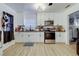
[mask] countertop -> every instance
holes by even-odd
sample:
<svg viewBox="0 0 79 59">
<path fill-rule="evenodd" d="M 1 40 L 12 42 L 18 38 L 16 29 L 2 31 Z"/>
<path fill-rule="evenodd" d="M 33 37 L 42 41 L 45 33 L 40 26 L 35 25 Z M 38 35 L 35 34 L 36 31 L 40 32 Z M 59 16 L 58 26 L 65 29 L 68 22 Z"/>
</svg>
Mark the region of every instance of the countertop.
<svg viewBox="0 0 79 59">
<path fill-rule="evenodd" d="M 17 32 L 46 32 L 44 31 L 14 31 Z M 55 32 L 66 32 L 64 31 L 54 31 Z M 49 31 L 49 32 L 53 32 L 53 31 Z"/>
<path fill-rule="evenodd" d="M 43 31 L 14 31 L 17 32 L 45 32 Z"/>
</svg>

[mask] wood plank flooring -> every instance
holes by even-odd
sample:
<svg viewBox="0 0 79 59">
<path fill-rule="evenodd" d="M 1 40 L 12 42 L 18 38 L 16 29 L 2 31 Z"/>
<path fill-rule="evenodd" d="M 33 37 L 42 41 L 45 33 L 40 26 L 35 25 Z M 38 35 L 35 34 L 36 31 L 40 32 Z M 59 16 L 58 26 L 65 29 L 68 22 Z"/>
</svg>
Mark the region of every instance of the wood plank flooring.
<svg viewBox="0 0 79 59">
<path fill-rule="evenodd" d="M 24 46 L 24 43 L 16 43 L 16 44 L 12 46 L 5 50 L 4 51 L 3 55 L 6 56 L 77 56 L 76 51 L 76 45 L 74 44 L 70 45 L 60 44 L 47 44 L 39 43 L 35 43 L 34 46 L 30 47 L 28 46 Z"/>
</svg>

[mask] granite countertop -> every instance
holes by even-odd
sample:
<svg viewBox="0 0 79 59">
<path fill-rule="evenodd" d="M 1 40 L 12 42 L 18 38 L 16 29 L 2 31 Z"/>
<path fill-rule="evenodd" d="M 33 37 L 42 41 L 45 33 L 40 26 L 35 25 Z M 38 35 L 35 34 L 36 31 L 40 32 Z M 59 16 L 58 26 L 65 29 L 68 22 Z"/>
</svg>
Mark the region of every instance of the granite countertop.
<svg viewBox="0 0 79 59">
<path fill-rule="evenodd" d="M 14 31 L 17 32 L 45 32 L 43 31 Z"/>
<path fill-rule="evenodd" d="M 65 32 L 65 30 L 63 31 L 55 31 L 58 32 Z"/>
<path fill-rule="evenodd" d="M 44 31 L 14 31 L 17 32 L 46 32 Z M 64 31 L 53 31 L 56 32 L 66 32 Z M 51 30 L 51 32 L 52 32 L 52 31 Z"/>
</svg>

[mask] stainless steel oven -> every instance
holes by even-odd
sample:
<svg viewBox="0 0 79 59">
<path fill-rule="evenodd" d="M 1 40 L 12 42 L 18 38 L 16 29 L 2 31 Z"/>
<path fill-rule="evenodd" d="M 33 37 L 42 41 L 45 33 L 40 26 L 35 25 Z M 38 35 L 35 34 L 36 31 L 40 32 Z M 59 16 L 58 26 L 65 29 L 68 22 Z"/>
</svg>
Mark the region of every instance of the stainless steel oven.
<svg viewBox="0 0 79 59">
<path fill-rule="evenodd" d="M 55 43 L 55 31 L 45 31 L 44 35 L 45 37 L 44 43 Z"/>
</svg>

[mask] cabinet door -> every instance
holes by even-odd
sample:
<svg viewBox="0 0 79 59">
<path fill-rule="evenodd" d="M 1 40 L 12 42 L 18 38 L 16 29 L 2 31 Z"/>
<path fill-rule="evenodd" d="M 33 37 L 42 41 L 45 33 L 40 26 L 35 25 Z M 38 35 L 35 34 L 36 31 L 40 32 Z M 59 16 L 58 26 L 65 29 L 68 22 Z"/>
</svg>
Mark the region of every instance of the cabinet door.
<svg viewBox="0 0 79 59">
<path fill-rule="evenodd" d="M 26 41 L 27 37 L 26 33 L 23 32 L 20 34 L 20 38 L 21 42 L 27 42 L 27 39 Z"/>
<path fill-rule="evenodd" d="M 15 38 L 16 42 L 25 42 L 24 39 L 24 35 L 25 37 L 24 33 L 20 32 L 16 32 L 15 34 Z"/>
<path fill-rule="evenodd" d="M 61 32 L 61 42 L 64 42 L 65 38 L 65 32 Z"/>
<path fill-rule="evenodd" d="M 28 40 L 27 38 L 28 42 L 35 42 L 36 37 L 35 39 L 35 33 L 33 32 L 29 32 L 27 36 L 28 36 Z"/>
<path fill-rule="evenodd" d="M 40 35 L 40 40 L 39 38 L 40 42 L 44 42 L 44 32 L 40 32 L 39 37 Z"/>
<path fill-rule="evenodd" d="M 44 33 L 42 32 L 36 32 L 35 35 L 35 42 L 44 42 Z"/>
<path fill-rule="evenodd" d="M 19 33 L 17 34 L 19 34 L 18 38 L 18 42 L 23 42 L 23 33 L 21 32 Z"/>
<path fill-rule="evenodd" d="M 33 32 L 35 33 L 31 33 L 31 37 L 30 38 L 31 42 L 44 42 L 44 33 L 42 32 Z"/>
<path fill-rule="evenodd" d="M 23 35 L 24 38 L 23 38 L 25 42 L 28 42 L 28 33 L 24 33 L 24 37 Z"/>
<path fill-rule="evenodd" d="M 17 42 L 21 42 L 22 40 L 22 35 L 21 37 L 22 33 L 21 32 L 17 32 L 16 36 L 16 40 Z"/>
<path fill-rule="evenodd" d="M 61 38 L 60 37 L 60 33 L 58 32 L 56 32 L 56 37 L 55 35 L 56 39 L 56 42 L 60 42 Z"/>
<path fill-rule="evenodd" d="M 59 33 L 58 32 L 54 33 L 56 34 L 55 38 L 56 36 L 56 41 L 59 37 Z"/>
<path fill-rule="evenodd" d="M 40 42 L 40 33 L 38 32 L 36 32 L 35 37 L 35 42 Z"/>
<path fill-rule="evenodd" d="M 15 40 L 17 41 L 18 37 L 19 36 L 17 32 L 15 32 L 14 35 Z"/>
<path fill-rule="evenodd" d="M 56 39 L 56 42 L 63 42 L 64 38 L 64 32 L 56 32 L 56 37 L 55 35 Z"/>
<path fill-rule="evenodd" d="M 33 33 L 28 33 L 28 42 L 33 42 L 34 38 L 32 37 L 34 36 Z"/>
</svg>

